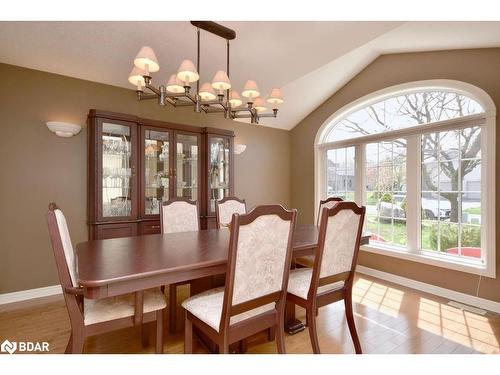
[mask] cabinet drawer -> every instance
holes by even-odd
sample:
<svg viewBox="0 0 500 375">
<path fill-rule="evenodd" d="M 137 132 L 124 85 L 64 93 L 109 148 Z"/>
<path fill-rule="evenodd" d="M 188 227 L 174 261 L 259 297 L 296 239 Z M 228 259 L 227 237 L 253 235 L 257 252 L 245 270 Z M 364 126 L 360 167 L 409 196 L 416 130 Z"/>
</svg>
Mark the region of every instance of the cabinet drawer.
<svg viewBox="0 0 500 375">
<path fill-rule="evenodd" d="M 106 239 L 115 238 L 136 236 L 138 234 L 137 227 L 137 223 L 116 223 L 114 224 L 110 224 L 96 225 L 93 232 L 96 239 Z"/>
<path fill-rule="evenodd" d="M 140 223 L 140 234 L 157 234 L 161 232 L 160 227 L 160 221 L 151 221 L 147 222 L 144 222 Z"/>
</svg>

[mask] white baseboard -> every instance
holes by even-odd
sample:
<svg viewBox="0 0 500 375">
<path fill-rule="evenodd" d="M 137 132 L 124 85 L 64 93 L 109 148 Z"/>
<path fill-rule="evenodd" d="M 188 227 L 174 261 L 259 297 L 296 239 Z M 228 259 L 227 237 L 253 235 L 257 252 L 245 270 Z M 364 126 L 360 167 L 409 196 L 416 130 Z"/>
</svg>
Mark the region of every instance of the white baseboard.
<svg viewBox="0 0 500 375">
<path fill-rule="evenodd" d="M 33 299 L 50 296 L 63 293 L 60 284 L 51 286 L 33 289 L 15 292 L 10 293 L 0 294 L 0 305 L 6 304 L 28 300 Z"/>
<path fill-rule="evenodd" d="M 500 313 L 500 302 L 497 302 L 474 296 L 429 284 L 389 273 L 362 266 L 357 266 L 356 268 L 357 272 L 371 276 L 397 284 L 438 296 L 451 300 L 463 303 L 468 305 L 477 307 L 497 313 Z"/>
</svg>

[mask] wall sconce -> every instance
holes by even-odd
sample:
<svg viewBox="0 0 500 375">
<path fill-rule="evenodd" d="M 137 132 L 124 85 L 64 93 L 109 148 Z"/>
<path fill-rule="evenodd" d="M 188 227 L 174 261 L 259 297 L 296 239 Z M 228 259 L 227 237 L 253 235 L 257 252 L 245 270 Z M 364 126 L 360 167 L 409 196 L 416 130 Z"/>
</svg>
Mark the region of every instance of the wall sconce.
<svg viewBox="0 0 500 375">
<path fill-rule="evenodd" d="M 56 134 L 57 136 L 67 138 L 71 137 L 79 133 L 80 132 L 82 127 L 79 125 L 70 123 L 54 121 L 47 121 L 46 124 L 47 128 L 52 132 Z"/>
<path fill-rule="evenodd" d="M 247 146 L 244 144 L 235 144 L 234 147 L 234 154 L 238 155 L 244 152 Z"/>
</svg>

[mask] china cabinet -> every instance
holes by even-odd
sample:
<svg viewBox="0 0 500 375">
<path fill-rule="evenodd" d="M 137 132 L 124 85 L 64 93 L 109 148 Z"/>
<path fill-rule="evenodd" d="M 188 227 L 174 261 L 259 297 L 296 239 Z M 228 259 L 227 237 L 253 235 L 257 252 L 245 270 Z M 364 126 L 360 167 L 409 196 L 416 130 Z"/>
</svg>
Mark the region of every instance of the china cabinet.
<svg viewBox="0 0 500 375">
<path fill-rule="evenodd" d="M 233 132 L 227 130 L 189 126 L 145 119 L 133 116 L 91 109 L 88 116 L 88 219 L 90 239 L 102 239 L 156 233 L 160 233 L 159 210 L 161 202 L 177 196 L 200 201 L 200 224 L 202 229 L 215 227 L 215 201 L 234 194 Z"/>
</svg>

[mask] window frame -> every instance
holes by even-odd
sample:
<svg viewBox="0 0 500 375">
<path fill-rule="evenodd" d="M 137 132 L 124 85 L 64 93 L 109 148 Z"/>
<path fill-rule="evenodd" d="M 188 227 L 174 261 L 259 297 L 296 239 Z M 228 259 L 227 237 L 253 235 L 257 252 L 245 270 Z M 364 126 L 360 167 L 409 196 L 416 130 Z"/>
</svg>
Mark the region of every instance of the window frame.
<svg viewBox="0 0 500 375">
<path fill-rule="evenodd" d="M 496 144 L 496 108 L 490 96 L 482 89 L 464 82 L 448 80 L 427 80 L 407 83 L 386 88 L 367 95 L 343 107 L 328 118 L 317 132 L 314 149 L 315 161 L 315 207 L 327 196 L 326 185 L 326 150 L 344 147 L 355 147 L 355 201 L 359 204 L 365 204 L 365 145 L 369 143 L 393 140 L 399 138 L 407 138 L 407 149 L 418 152 L 407 152 L 407 231 L 408 235 L 406 251 L 399 248 L 377 244 L 363 245 L 360 250 L 489 277 L 496 277 L 495 210 L 496 177 L 495 172 Z M 473 126 L 481 126 L 481 148 L 482 152 L 481 175 L 481 239 L 482 257 L 481 261 L 449 256 L 431 251 L 421 250 L 421 221 L 420 202 L 421 190 L 421 157 L 420 136 L 428 132 L 463 129 Z M 376 102 L 404 94 L 437 90 L 454 92 L 471 98 L 479 103 L 484 109 L 482 113 L 400 129 L 343 140 L 330 142 L 324 142 L 333 126 L 352 113 Z"/>
</svg>

